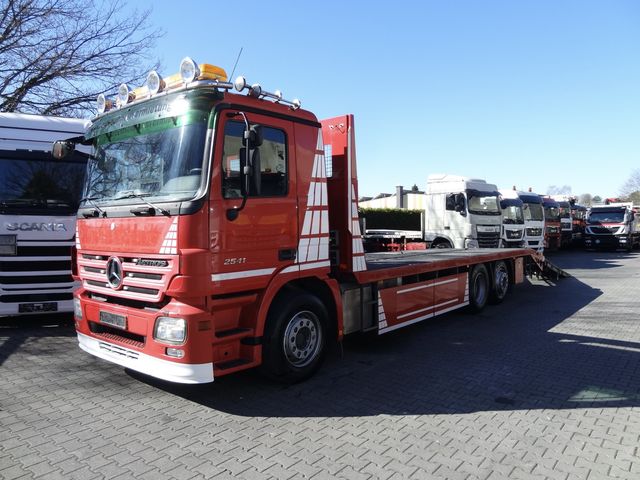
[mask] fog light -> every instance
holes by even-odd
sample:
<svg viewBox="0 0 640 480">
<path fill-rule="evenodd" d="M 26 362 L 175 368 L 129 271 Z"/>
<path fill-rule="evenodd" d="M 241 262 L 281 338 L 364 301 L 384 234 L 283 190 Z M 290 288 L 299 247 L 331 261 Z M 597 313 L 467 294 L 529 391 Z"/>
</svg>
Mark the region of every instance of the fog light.
<svg viewBox="0 0 640 480">
<path fill-rule="evenodd" d="M 171 347 L 167 347 L 169 348 L 166 348 L 166 355 L 171 357 L 178 358 L 183 358 L 185 354 L 184 350 L 176 348 Z"/>
<path fill-rule="evenodd" d="M 80 298 L 74 296 L 73 301 L 74 311 L 74 315 L 77 319 L 82 320 L 83 316 L 82 314 L 82 310 Z"/>
</svg>

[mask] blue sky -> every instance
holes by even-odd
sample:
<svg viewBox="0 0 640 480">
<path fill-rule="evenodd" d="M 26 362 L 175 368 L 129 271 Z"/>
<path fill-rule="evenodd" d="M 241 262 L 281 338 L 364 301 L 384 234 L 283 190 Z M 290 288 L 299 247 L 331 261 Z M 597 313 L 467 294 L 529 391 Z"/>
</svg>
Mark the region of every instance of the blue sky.
<svg viewBox="0 0 640 480">
<path fill-rule="evenodd" d="M 189 55 L 199 62 L 222 66 L 230 74 L 240 47 L 244 49 L 234 76 L 240 75 L 270 91 L 281 89 L 287 98 L 297 98 L 320 119 L 346 113 L 354 113 L 361 196 L 394 191 L 396 185 L 425 187 L 428 173 L 450 173 L 482 178 L 505 189 L 513 185 L 546 194 L 549 185 L 570 186 L 574 194 L 589 193 L 606 197 L 615 196 L 634 168 L 640 168 L 640 1 L 531 1 L 315 2 L 271 1 L 267 2 L 155 1 L 137 0 L 137 8 L 152 7 L 151 22 L 167 32 L 156 46 L 164 75 L 175 72 L 182 57 Z"/>
</svg>

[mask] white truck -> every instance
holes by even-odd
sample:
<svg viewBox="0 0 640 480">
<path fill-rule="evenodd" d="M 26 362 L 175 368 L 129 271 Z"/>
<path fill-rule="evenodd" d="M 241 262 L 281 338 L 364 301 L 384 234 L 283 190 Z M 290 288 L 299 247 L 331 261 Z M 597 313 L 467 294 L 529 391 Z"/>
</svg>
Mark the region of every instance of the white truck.
<svg viewBox="0 0 640 480">
<path fill-rule="evenodd" d="M 88 150 L 77 152 L 61 161 L 53 158 L 50 152 L 53 141 L 78 136 L 85 131 L 86 120 L 0 112 L 0 316 L 10 316 L 73 311 L 73 291 L 78 285 L 71 276 L 72 248 L 75 244 L 76 215 L 84 182 Z"/>
<path fill-rule="evenodd" d="M 587 249 L 612 249 L 623 248 L 629 251 L 640 244 L 640 216 L 631 203 L 612 203 L 608 205 L 592 206 L 587 212 L 584 242 Z"/>
<path fill-rule="evenodd" d="M 541 197 L 537 194 L 530 191 L 520 191 L 514 189 L 510 190 L 501 190 L 502 198 L 520 199 L 523 203 L 524 227 L 525 225 L 524 238 L 524 246 L 542 252 L 544 249 L 544 234 L 545 222 L 544 211 Z"/>
<path fill-rule="evenodd" d="M 499 248 L 502 225 L 502 213 L 499 202 L 499 193 L 496 186 L 481 179 L 471 178 L 456 175 L 438 174 L 433 174 L 428 177 L 426 190 L 425 239 L 432 248 Z"/>
<path fill-rule="evenodd" d="M 500 205 L 502 212 L 502 225 L 501 246 L 505 248 L 519 248 L 525 246 L 524 235 L 525 237 L 525 224 L 523 202 L 518 196 L 509 194 L 510 191 L 504 191 L 500 190 L 501 195 L 500 200 Z"/>
</svg>

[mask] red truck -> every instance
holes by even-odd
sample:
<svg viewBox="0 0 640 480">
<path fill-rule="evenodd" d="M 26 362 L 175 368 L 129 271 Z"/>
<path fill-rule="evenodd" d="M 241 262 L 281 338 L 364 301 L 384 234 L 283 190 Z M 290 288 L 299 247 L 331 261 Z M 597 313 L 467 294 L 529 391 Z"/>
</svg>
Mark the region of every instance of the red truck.
<svg viewBox="0 0 640 480">
<path fill-rule="evenodd" d="M 80 347 L 94 356 L 167 381 L 203 384 L 223 375 L 258 366 L 282 381 L 299 381 L 311 375 L 321 363 L 327 345 L 350 333 L 373 330 L 381 334 L 466 306 L 479 312 L 488 300 L 502 301 L 512 284 L 524 281 L 524 260 L 534 252 L 526 249 L 484 249 L 365 253 L 358 218 L 358 189 L 353 115 L 344 115 L 319 122 L 311 112 L 300 109 L 299 101 L 285 101 L 279 92 L 269 93 L 256 84 L 249 86 L 242 77 L 229 84 L 222 69 L 184 59 L 179 74 L 163 79 L 153 71 L 145 87 L 132 91 L 121 85 L 116 109 L 103 97 L 99 97 L 99 113 L 80 142 L 93 145 L 96 154 L 90 162 L 85 195 L 77 216 L 77 275 L 83 284 L 75 296 L 75 323 Z M 73 141 L 55 143 L 54 150 L 60 157 L 73 148 Z"/>
</svg>

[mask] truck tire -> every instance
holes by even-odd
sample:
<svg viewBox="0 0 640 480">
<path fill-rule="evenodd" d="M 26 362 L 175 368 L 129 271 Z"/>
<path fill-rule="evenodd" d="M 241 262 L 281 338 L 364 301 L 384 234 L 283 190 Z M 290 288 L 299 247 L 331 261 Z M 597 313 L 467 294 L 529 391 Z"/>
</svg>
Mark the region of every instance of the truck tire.
<svg viewBox="0 0 640 480">
<path fill-rule="evenodd" d="M 469 275 L 469 308 L 471 312 L 480 312 L 485 306 L 489 297 L 490 287 L 490 282 L 488 273 L 486 268 L 482 263 L 474 266 Z"/>
<path fill-rule="evenodd" d="M 503 260 L 495 262 L 493 269 L 493 279 L 491 291 L 489 299 L 491 303 L 498 304 L 502 302 L 507 295 L 510 287 L 510 274 L 508 266 Z"/>
<path fill-rule="evenodd" d="M 433 243 L 431 247 L 432 248 L 441 249 L 452 248 L 452 246 L 450 242 L 446 240 L 439 240 Z"/>
<path fill-rule="evenodd" d="M 285 383 L 294 383 L 299 382 L 311 376 L 321 364 L 324 357 L 327 333 L 328 317 L 326 309 L 317 297 L 307 293 L 299 293 L 295 292 L 280 298 L 270 309 L 263 339 L 262 370 L 267 376 Z"/>
</svg>

